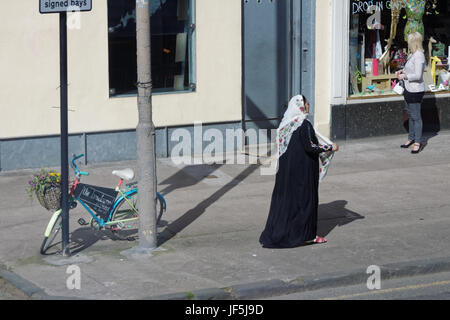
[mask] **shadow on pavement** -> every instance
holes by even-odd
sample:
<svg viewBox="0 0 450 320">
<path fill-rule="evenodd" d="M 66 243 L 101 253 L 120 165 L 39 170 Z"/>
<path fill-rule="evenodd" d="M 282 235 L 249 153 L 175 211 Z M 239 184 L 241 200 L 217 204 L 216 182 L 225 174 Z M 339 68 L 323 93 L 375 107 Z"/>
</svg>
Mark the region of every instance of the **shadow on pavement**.
<svg viewBox="0 0 450 320">
<path fill-rule="evenodd" d="M 434 97 L 423 100 L 422 104 L 421 113 L 422 118 L 423 122 L 423 131 L 421 144 L 422 144 L 421 151 L 427 146 L 428 142 L 431 138 L 436 137 L 441 130 L 440 115 L 440 109 L 437 105 L 436 98 Z M 409 117 L 406 108 L 403 112 L 403 126 L 407 134 L 409 130 Z"/>
<path fill-rule="evenodd" d="M 345 208 L 348 202 L 345 200 L 338 200 L 325 204 L 319 205 L 318 212 L 318 235 L 322 236 L 326 236 L 335 228 L 339 226 L 343 226 L 357 220 L 366 218 L 359 214 Z"/>
<path fill-rule="evenodd" d="M 423 132 L 422 139 L 422 144 L 421 148 L 422 150 L 425 149 L 428 144 L 428 141 L 432 138 L 438 135 L 438 133 L 436 132 Z"/>
<path fill-rule="evenodd" d="M 166 227 L 159 235 L 158 246 L 163 244 L 194 221 L 205 212 L 205 210 L 238 184 L 260 167 L 257 165 L 252 165 L 246 169 L 219 190 L 209 197 L 187 212 L 182 216 L 173 222 L 169 224 L 162 219 L 157 227 Z M 106 239 L 128 241 L 124 239 L 117 238 L 114 234 L 107 230 L 96 231 L 89 227 L 83 227 L 75 230 L 71 233 L 69 248 L 72 255 L 79 253 L 95 244 L 100 240 L 108 240 Z M 202 177 L 200 180 L 184 172 L 185 168 L 183 168 L 160 184 L 169 184 L 169 186 L 159 192 L 163 194 L 166 194 L 177 189 L 194 185 L 222 166 L 221 164 L 208 165 L 190 166 L 191 170 L 195 170 L 197 176 Z M 50 255 L 57 254 L 61 249 L 61 243 L 59 242 L 53 245 L 46 255 Z"/>
<path fill-rule="evenodd" d="M 113 236 L 111 232 L 107 231 L 97 231 L 89 227 L 84 227 L 76 230 L 71 233 L 70 237 L 70 241 L 69 248 L 72 255 L 76 254 L 88 248 L 96 243 L 100 240 L 105 240 L 109 239 L 116 240 Z"/>
<path fill-rule="evenodd" d="M 205 164 L 201 164 L 197 165 L 193 165 L 187 166 L 177 172 L 157 185 L 169 185 L 162 190 L 158 191 L 164 196 L 175 190 L 195 185 L 211 174 L 222 166 L 222 164 L 215 164 L 211 165 Z"/>
<path fill-rule="evenodd" d="M 209 197 L 201 202 L 181 216 L 181 217 L 169 224 L 159 236 L 158 242 L 158 246 L 160 246 L 169 240 L 193 222 L 203 214 L 208 207 L 220 199 L 224 195 L 232 189 L 237 185 L 238 185 L 237 181 L 242 181 L 250 175 L 261 166 L 257 165 L 251 165 L 244 170 L 231 181 L 224 186 Z"/>
<path fill-rule="evenodd" d="M 159 235 L 158 246 L 160 246 L 172 238 L 192 223 L 204 213 L 206 209 L 235 187 L 239 182 L 244 180 L 261 166 L 257 165 L 251 165 L 244 170 L 231 181 L 218 190 L 209 197 L 198 204 L 193 208 L 189 210 L 176 220 L 165 226 L 164 230 Z M 364 219 L 364 216 L 345 208 L 348 202 L 344 200 L 339 200 L 324 204 L 320 204 L 318 210 L 318 234 L 322 236 L 327 236 L 334 228 L 345 225 L 359 219 Z M 88 227 L 76 229 L 71 235 L 71 239 L 70 250 L 72 254 L 78 253 L 93 245 L 100 240 L 112 239 L 117 240 L 112 234 L 106 233 L 108 231 L 96 231 Z"/>
</svg>

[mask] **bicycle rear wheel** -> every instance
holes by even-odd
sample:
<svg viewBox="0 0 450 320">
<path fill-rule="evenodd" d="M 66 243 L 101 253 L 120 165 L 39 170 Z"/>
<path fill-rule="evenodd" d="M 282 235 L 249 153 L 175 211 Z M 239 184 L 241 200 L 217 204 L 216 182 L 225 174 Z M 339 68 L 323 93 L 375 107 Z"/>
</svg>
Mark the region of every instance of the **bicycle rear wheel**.
<svg viewBox="0 0 450 320">
<path fill-rule="evenodd" d="M 139 222 L 139 210 L 137 204 L 137 198 L 138 194 L 137 191 L 133 193 L 128 195 L 126 199 L 125 198 L 121 200 L 115 209 L 112 215 L 111 220 L 112 227 L 110 229 L 114 234 L 117 237 L 121 239 L 136 240 L 138 236 Z M 156 197 L 157 205 L 156 203 L 157 211 L 157 225 L 158 225 L 162 216 L 164 209 L 163 203 L 159 197 Z M 132 208 L 136 208 L 137 212 Z"/>
<path fill-rule="evenodd" d="M 41 245 L 40 252 L 43 255 L 45 255 L 49 248 L 50 248 L 56 245 L 54 242 L 57 235 L 61 229 L 62 227 L 62 217 L 60 213 L 57 218 L 51 227 L 51 230 L 49 235 L 45 237 Z"/>
<path fill-rule="evenodd" d="M 137 192 L 128 195 L 120 201 L 114 210 L 113 214 L 112 214 L 110 223 L 112 225 L 110 229 L 116 237 L 120 239 L 135 240 L 137 237 L 139 225 L 139 221 L 138 210 L 137 213 L 134 209 L 135 207 L 137 211 Z"/>
<path fill-rule="evenodd" d="M 157 227 L 160 223 L 160 222 L 162 215 L 165 210 L 165 208 L 162 198 L 161 200 L 162 196 L 163 195 L 157 194 L 156 200 L 157 204 L 156 203 L 157 213 L 157 223 L 156 221 Z"/>
</svg>

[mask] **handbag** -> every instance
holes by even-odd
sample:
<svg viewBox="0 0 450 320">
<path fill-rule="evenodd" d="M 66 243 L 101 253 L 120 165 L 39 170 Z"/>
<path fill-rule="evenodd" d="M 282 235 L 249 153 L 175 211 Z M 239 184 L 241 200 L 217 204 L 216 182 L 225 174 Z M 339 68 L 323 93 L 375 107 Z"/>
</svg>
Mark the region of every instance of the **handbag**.
<svg viewBox="0 0 450 320">
<path fill-rule="evenodd" d="M 395 92 L 400 95 L 403 95 L 404 93 L 405 88 L 404 81 L 402 80 L 400 80 L 396 85 L 393 90 Z"/>
</svg>

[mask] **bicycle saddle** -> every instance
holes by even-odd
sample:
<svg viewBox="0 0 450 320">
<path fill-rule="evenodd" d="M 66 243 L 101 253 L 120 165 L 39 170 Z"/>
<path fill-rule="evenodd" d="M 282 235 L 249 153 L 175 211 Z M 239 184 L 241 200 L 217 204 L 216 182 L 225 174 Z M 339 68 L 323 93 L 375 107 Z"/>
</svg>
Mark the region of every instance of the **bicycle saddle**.
<svg viewBox="0 0 450 320">
<path fill-rule="evenodd" d="M 114 175 L 115 175 L 124 180 L 132 180 L 134 177 L 134 172 L 132 169 L 128 168 L 127 169 L 119 170 L 115 170 L 111 173 Z"/>
</svg>

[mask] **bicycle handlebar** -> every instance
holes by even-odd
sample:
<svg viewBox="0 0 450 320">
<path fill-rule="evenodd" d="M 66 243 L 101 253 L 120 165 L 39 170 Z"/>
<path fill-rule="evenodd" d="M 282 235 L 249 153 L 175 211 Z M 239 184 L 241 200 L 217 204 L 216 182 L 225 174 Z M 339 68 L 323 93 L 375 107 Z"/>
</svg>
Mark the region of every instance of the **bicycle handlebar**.
<svg viewBox="0 0 450 320">
<path fill-rule="evenodd" d="M 84 172 L 80 171 L 78 167 L 75 163 L 76 160 L 80 158 L 84 157 L 84 154 L 79 154 L 81 155 L 77 156 L 74 154 L 73 153 L 72 166 L 74 168 L 75 174 L 84 175 L 89 175 L 89 173 L 88 172 Z"/>
</svg>

